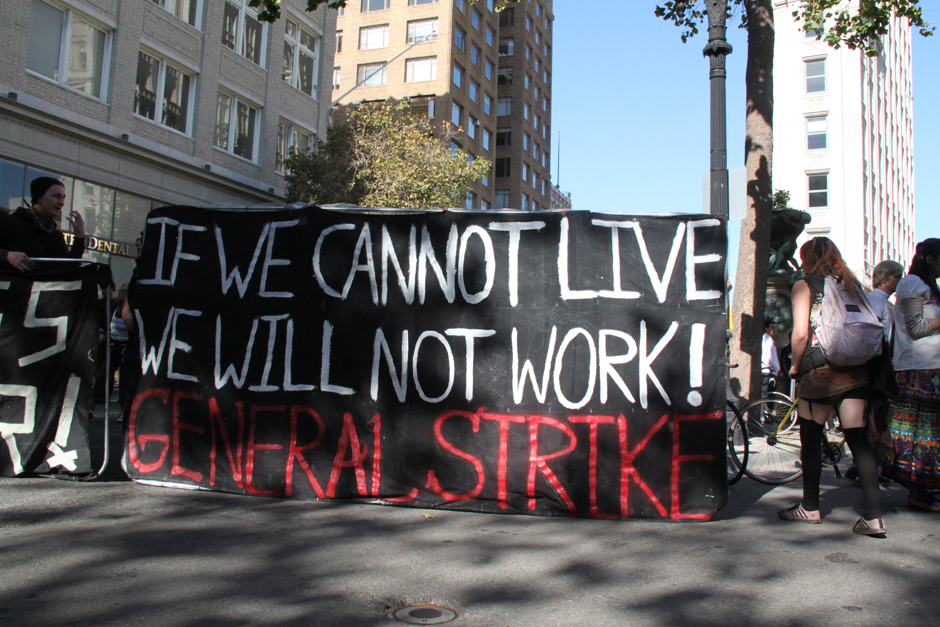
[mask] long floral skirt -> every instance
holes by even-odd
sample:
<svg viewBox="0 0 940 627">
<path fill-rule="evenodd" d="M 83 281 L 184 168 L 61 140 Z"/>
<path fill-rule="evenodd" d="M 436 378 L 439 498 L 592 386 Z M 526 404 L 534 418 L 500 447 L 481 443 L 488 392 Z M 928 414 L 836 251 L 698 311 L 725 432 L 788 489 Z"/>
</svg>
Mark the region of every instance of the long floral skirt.
<svg viewBox="0 0 940 627">
<path fill-rule="evenodd" d="M 895 449 L 896 457 L 893 464 L 885 468 L 886 474 L 898 482 L 930 489 L 940 488 L 940 369 L 897 371 L 900 393 L 889 403 L 889 426 Z"/>
</svg>

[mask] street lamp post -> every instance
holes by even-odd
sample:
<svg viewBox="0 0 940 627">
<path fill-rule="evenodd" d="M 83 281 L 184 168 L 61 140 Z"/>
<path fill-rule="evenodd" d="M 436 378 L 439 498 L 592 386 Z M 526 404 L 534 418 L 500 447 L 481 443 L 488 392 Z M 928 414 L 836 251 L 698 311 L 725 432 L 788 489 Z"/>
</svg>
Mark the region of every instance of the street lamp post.
<svg viewBox="0 0 940 627">
<path fill-rule="evenodd" d="M 729 189 L 727 161 L 726 114 L 726 80 L 725 57 L 733 51 L 726 38 L 727 0 L 705 0 L 708 18 L 708 26 L 709 40 L 703 51 L 703 55 L 709 57 L 710 63 L 710 214 L 727 219 L 729 215 Z"/>
</svg>

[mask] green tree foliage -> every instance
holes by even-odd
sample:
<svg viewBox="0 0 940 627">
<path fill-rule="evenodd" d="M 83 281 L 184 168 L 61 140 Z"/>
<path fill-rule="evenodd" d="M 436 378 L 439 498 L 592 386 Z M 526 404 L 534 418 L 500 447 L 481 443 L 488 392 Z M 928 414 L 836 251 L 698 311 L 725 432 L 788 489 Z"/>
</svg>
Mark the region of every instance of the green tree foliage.
<svg viewBox="0 0 940 627">
<path fill-rule="evenodd" d="M 325 142 L 319 142 L 317 151 L 291 154 L 286 163 L 289 168 L 287 194 L 289 200 L 324 204 L 345 202 L 362 206 L 389 208 L 419 208 L 463 206 L 465 193 L 472 182 L 490 174 L 490 162 L 484 159 L 470 160 L 464 151 L 451 151 L 452 142 L 462 131 L 448 122 L 437 124 L 426 118 L 411 114 L 406 103 L 394 104 L 366 104 L 348 109 L 346 122 L 331 127 Z"/>
<path fill-rule="evenodd" d="M 932 36 L 935 29 L 924 20 L 918 0 L 861 0 L 857 11 L 850 8 L 841 0 L 811 0 L 804 3 L 792 13 L 793 17 L 803 24 L 803 30 L 808 32 L 817 31 L 822 34 L 822 39 L 836 50 L 844 44 L 850 49 L 858 49 L 871 57 L 879 55 L 880 38 L 888 33 L 888 28 L 892 15 L 902 18 L 907 18 L 912 26 L 918 28 L 921 35 Z"/>
</svg>

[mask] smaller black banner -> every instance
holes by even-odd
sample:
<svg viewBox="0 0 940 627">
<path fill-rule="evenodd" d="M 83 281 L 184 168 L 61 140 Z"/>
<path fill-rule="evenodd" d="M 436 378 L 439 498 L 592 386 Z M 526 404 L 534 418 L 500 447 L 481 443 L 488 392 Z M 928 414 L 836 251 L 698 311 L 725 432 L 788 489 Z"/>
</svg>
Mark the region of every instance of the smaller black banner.
<svg viewBox="0 0 940 627">
<path fill-rule="evenodd" d="M 96 268 L 92 265 L 77 267 L 63 262 L 64 269 L 43 269 L 32 273 L 0 272 L 0 476 L 18 476 L 41 473 L 86 474 L 91 470 L 87 431 L 88 409 L 95 369 L 94 359 L 98 338 L 96 311 Z"/>
</svg>

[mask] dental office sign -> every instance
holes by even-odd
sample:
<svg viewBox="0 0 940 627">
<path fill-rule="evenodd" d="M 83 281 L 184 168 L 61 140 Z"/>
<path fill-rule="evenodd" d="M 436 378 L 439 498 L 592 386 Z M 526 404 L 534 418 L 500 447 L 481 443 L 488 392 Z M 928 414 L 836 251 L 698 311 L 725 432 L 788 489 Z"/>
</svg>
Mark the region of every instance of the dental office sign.
<svg viewBox="0 0 940 627">
<path fill-rule="evenodd" d="M 726 239 L 724 223 L 706 216 L 635 216 L 586 213 L 339 212 L 317 209 L 234 212 L 171 206 L 150 213 L 133 305 L 140 329 L 143 376 L 130 413 L 125 464 L 132 479 L 239 493 L 308 499 L 332 499 L 493 512 L 621 518 L 708 519 L 726 500 L 724 381 L 725 322 L 724 289 Z"/>
</svg>

